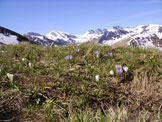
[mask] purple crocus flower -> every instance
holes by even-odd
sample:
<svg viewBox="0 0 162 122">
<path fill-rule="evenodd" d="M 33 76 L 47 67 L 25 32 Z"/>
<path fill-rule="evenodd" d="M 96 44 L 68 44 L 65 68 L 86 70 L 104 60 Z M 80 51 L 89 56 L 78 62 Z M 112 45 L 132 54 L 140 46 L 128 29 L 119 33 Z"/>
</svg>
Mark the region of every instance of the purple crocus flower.
<svg viewBox="0 0 162 122">
<path fill-rule="evenodd" d="M 115 65 L 116 70 L 117 69 L 120 69 L 121 67 L 121 65 Z"/>
<path fill-rule="evenodd" d="M 98 54 L 98 50 L 95 50 L 94 53 L 96 56 Z"/>
<path fill-rule="evenodd" d="M 109 56 L 112 57 L 113 56 L 113 52 L 108 53 Z"/>
<path fill-rule="evenodd" d="M 68 55 L 64 58 L 67 60 L 71 60 L 72 59 L 72 55 Z"/>
<path fill-rule="evenodd" d="M 116 70 L 118 74 L 122 74 L 123 72 L 122 68 L 117 68 L 117 70 Z"/>
<path fill-rule="evenodd" d="M 81 50 L 78 48 L 76 48 L 76 52 L 79 52 Z"/>
</svg>

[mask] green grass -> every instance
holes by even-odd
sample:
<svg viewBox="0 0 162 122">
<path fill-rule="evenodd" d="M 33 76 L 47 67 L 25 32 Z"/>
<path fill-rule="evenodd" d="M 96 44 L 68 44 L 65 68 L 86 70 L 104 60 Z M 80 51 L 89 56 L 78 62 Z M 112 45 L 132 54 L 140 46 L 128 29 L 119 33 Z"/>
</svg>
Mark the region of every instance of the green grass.
<svg viewBox="0 0 162 122">
<path fill-rule="evenodd" d="M 153 122 L 162 120 L 162 54 L 160 51 L 152 49 L 142 49 L 135 47 L 126 47 L 128 48 L 118 47 L 114 48 L 107 46 L 102 46 L 95 44 L 72 45 L 55 47 L 43 47 L 35 45 L 23 44 L 17 45 L 6 45 L 0 47 L 0 51 L 3 50 L 8 52 L 0 53 L 0 66 L 1 70 L 0 75 L 0 121 L 20 121 L 27 122 L 25 121 L 54 122 L 130 122 L 142 122 L 151 121 Z M 124 72 L 121 74 L 117 74 L 115 67 L 116 64 L 129 67 L 128 72 Z M 12 81 L 7 77 L 7 73 L 14 74 L 13 81 Z M 71 55 L 74 57 L 70 60 L 65 60 L 66 55 Z M 99 56 L 94 55 L 93 50 L 99 50 Z M 107 53 L 113 51 L 113 57 L 110 57 Z M 114 76 L 109 75 L 110 70 L 114 71 Z M 100 75 L 99 81 L 96 81 L 95 76 Z M 75 51 L 76 48 L 80 48 L 80 52 Z M 22 62 L 22 58 L 27 59 Z M 31 68 L 29 65 L 31 62 Z"/>
</svg>

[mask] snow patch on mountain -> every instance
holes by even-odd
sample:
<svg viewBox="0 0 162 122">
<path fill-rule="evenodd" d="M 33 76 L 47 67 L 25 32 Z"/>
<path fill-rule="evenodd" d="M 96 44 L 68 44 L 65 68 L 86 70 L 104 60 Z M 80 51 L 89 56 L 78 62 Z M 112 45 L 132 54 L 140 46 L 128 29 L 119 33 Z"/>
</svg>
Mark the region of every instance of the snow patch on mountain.
<svg viewBox="0 0 162 122">
<path fill-rule="evenodd" d="M 31 37 L 35 37 L 40 39 L 44 39 L 44 36 L 38 33 L 30 32 L 26 34 L 30 35 Z"/>
<path fill-rule="evenodd" d="M 123 35 L 119 38 L 115 38 L 111 40 L 105 40 L 104 39 L 103 44 L 111 46 L 117 43 L 126 39 L 130 38 L 129 34 L 125 35 Z"/>
<path fill-rule="evenodd" d="M 162 26 L 157 25 L 153 24 L 150 25 L 145 29 L 150 32 L 151 35 L 156 35 L 156 36 L 160 38 L 158 39 L 162 39 L 162 32 L 159 32 L 159 28 L 161 27 L 162 29 Z"/>
<path fill-rule="evenodd" d="M 47 37 L 38 33 L 33 32 L 29 32 L 26 34 L 24 34 L 25 37 L 39 45 L 46 46 L 48 46 L 54 41 L 47 38 Z"/>
<path fill-rule="evenodd" d="M 46 34 L 46 36 L 47 38 L 53 40 L 63 42 L 69 44 L 70 43 L 74 43 L 75 41 L 74 40 L 75 36 L 68 33 L 57 31 L 59 32 L 55 31 L 52 31 Z"/>
<path fill-rule="evenodd" d="M 77 35 L 75 40 L 77 44 L 78 43 L 83 43 L 94 40 L 96 39 L 96 40 L 103 35 L 102 33 L 98 34 L 90 32 L 87 32 L 81 35 Z"/>
<path fill-rule="evenodd" d="M 1 33 L 0 34 L 0 42 L 4 44 L 18 44 L 20 42 L 16 39 L 18 38 L 14 35 L 12 35 L 8 34 L 10 35 L 5 35 Z"/>
<path fill-rule="evenodd" d="M 141 37 L 137 37 L 133 39 L 128 42 L 128 45 L 131 45 L 143 47 L 155 47 L 155 44 L 154 46 L 152 40 L 148 39 L 150 38 Z"/>
</svg>

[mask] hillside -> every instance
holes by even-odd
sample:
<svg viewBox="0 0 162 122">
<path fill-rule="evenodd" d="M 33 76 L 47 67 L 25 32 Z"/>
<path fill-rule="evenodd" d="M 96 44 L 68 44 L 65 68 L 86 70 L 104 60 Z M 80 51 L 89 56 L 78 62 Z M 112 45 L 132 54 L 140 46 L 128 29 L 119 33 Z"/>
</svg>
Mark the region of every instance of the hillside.
<svg viewBox="0 0 162 122">
<path fill-rule="evenodd" d="M 28 42 L 34 44 L 36 43 L 34 42 L 33 42 L 28 39 L 24 36 L 23 36 L 20 34 L 11 30 L 0 26 L 0 44 L 19 44 L 21 42 Z"/>
<path fill-rule="evenodd" d="M 51 47 L 43 47 L 35 45 L 26 44 L 10 45 L 4 45 L 0 47 L 0 121 L 4 121 L 25 122 L 29 121 L 50 122 L 56 121 L 57 122 L 133 122 L 153 122 L 162 120 L 162 54 L 157 50 L 151 49 L 142 49 L 135 47 L 129 47 L 125 48 L 121 47 L 112 48 L 112 47 L 88 43 L 86 44 Z"/>
</svg>

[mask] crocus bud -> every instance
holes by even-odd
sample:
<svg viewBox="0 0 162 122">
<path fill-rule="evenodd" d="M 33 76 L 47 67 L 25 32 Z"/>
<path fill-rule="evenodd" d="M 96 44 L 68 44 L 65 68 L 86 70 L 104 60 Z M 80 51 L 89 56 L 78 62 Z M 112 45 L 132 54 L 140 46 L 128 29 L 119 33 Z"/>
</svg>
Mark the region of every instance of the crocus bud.
<svg viewBox="0 0 162 122">
<path fill-rule="evenodd" d="M 22 58 L 23 63 L 26 59 L 24 58 Z"/>
<path fill-rule="evenodd" d="M 65 60 L 71 60 L 72 59 L 72 55 L 69 55 L 65 57 Z"/>
<path fill-rule="evenodd" d="M 108 53 L 109 56 L 112 57 L 113 56 L 113 52 Z"/>
<path fill-rule="evenodd" d="M 112 69 L 110 72 L 110 75 L 114 76 L 112 75 L 114 75 L 114 71 Z"/>
<path fill-rule="evenodd" d="M 96 81 L 99 81 L 99 75 L 96 75 L 95 77 Z"/>
<path fill-rule="evenodd" d="M 76 52 L 79 52 L 81 50 L 78 48 L 76 48 Z"/>
<path fill-rule="evenodd" d="M 118 68 L 117 71 L 118 74 L 122 74 L 123 72 L 124 71 L 120 68 Z"/>
<path fill-rule="evenodd" d="M 12 83 L 13 81 L 13 74 L 7 73 L 7 76 Z"/>
<path fill-rule="evenodd" d="M 29 62 L 28 64 L 30 68 L 32 68 L 32 64 Z"/>
<path fill-rule="evenodd" d="M 121 68 L 121 65 L 115 65 L 116 70 L 117 69 Z"/>
<path fill-rule="evenodd" d="M 128 71 L 128 67 L 124 66 L 126 67 L 123 67 L 123 69 L 126 73 Z"/>
<path fill-rule="evenodd" d="M 95 50 L 94 53 L 96 56 L 98 54 L 98 50 Z"/>
</svg>

